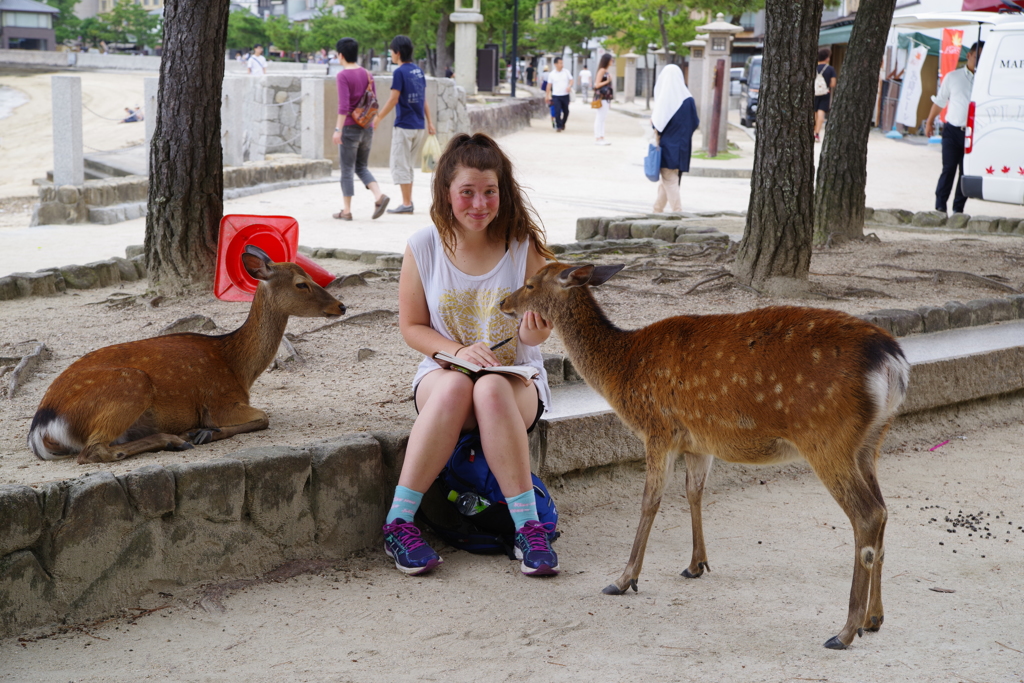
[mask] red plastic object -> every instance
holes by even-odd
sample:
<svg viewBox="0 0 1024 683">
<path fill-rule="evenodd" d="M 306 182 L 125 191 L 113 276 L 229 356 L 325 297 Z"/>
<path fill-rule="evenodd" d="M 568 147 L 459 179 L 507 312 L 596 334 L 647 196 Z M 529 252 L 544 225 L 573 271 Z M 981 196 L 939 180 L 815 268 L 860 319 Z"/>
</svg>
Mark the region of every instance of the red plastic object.
<svg viewBox="0 0 1024 683">
<path fill-rule="evenodd" d="M 214 292 L 216 298 L 227 301 L 252 301 L 258 282 L 247 273 L 241 261 L 241 256 L 246 246 L 251 244 L 260 248 L 275 262 L 294 262 L 301 266 L 318 285 L 325 286 L 334 280 L 335 276 L 298 252 L 298 223 L 294 218 L 285 216 L 266 216 L 233 214 L 224 216 L 220 225 Z"/>
</svg>

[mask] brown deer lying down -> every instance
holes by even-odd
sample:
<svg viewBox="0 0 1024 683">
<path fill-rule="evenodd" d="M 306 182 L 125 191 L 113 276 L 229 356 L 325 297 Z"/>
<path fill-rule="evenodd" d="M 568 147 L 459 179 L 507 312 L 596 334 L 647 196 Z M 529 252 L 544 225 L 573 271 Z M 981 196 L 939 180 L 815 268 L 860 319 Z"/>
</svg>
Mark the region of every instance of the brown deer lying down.
<svg viewBox="0 0 1024 683">
<path fill-rule="evenodd" d="M 572 266 L 552 262 L 501 303 L 502 311 L 519 317 L 530 309 L 552 322 L 580 374 L 645 442 L 647 471 L 639 525 L 625 571 L 604 593 L 619 594 L 636 587 L 650 530 L 661 501 L 669 469 L 677 454 L 685 455 L 687 496 L 691 511 L 693 553 L 683 577 L 696 578 L 709 568 L 702 530 L 701 498 L 714 456 L 733 463 L 772 464 L 804 457 L 852 522 L 855 538 L 855 562 L 847 622 L 839 634 L 825 642 L 827 648 L 844 649 L 862 629 L 878 630 L 883 620 L 880 581 L 884 553 L 883 538 L 887 514 L 876 476 L 875 458 L 906 391 L 910 369 L 898 343 L 884 330 L 838 311 L 791 307 L 773 307 L 739 314 L 671 317 L 634 331 L 619 330 L 606 318 L 588 287 L 604 283 L 623 266 Z"/>
<path fill-rule="evenodd" d="M 292 263 L 273 263 L 264 252 L 250 244 L 241 257 L 247 273 L 260 281 L 246 322 L 234 332 L 221 336 L 181 333 L 108 346 L 89 353 L 70 365 L 48 388 L 33 419 L 28 436 L 28 445 L 40 459 L 54 459 L 77 454 L 77 463 L 116 461 L 142 453 L 163 450 L 182 450 L 242 433 L 264 429 L 269 425 L 266 413 L 249 405 L 249 389 L 274 358 L 290 316 L 335 317 L 345 314 L 345 306 L 312 280 L 302 268 Z"/>
</svg>

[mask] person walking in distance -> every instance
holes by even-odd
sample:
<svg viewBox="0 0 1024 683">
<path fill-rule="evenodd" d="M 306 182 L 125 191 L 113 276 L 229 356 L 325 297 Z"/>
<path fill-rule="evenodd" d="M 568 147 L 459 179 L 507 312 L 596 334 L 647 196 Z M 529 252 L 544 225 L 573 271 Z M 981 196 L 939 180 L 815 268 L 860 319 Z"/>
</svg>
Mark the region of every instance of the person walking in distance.
<svg viewBox="0 0 1024 683">
<path fill-rule="evenodd" d="M 378 125 L 394 108 L 396 113 L 392 136 L 390 155 L 390 169 L 393 182 L 401 187 L 402 204 L 395 208 L 386 210 L 390 214 L 412 214 L 414 210 L 412 198 L 413 170 L 416 165 L 416 154 L 425 139 L 424 126 L 430 135 L 437 133 L 425 98 L 426 80 L 421 69 L 412 63 L 413 45 L 408 36 L 398 35 L 391 41 L 390 52 L 392 63 L 400 65 L 392 74 L 392 85 L 389 99 L 380 109 L 375 121 Z"/>
<path fill-rule="evenodd" d="M 247 73 L 254 75 L 265 75 L 267 71 L 267 61 L 263 54 L 264 47 L 258 44 L 254 46 L 252 53 L 246 60 L 247 68 Z"/>
<path fill-rule="evenodd" d="M 836 72 L 830 64 L 831 50 L 825 46 L 818 49 L 818 63 L 816 67 L 815 94 L 813 103 L 815 115 L 814 137 L 816 142 L 820 142 L 820 134 L 823 128 L 826 116 L 830 109 L 831 94 L 834 90 L 836 82 Z"/>
<path fill-rule="evenodd" d="M 571 73 L 563 67 L 563 60 L 560 56 L 554 59 L 554 71 L 549 72 L 546 94 L 546 101 L 554 106 L 555 128 L 557 132 L 563 132 L 569 113 L 569 103 L 571 90 L 573 83 L 573 78 Z"/>
<path fill-rule="evenodd" d="M 344 208 L 332 216 L 336 219 L 352 221 L 351 202 L 354 192 L 354 175 L 358 175 L 365 187 L 373 193 L 375 201 L 372 219 L 378 218 L 386 208 L 389 198 L 381 192 L 379 185 L 368 168 L 368 160 L 373 138 L 373 122 L 363 128 L 351 115 L 368 88 L 376 95 L 375 85 L 371 74 L 358 64 L 358 42 L 346 36 L 337 42 L 337 50 L 342 68 L 336 75 L 339 106 L 336 125 L 333 135 L 333 142 L 340 147 L 341 188 L 343 195 Z"/>
<path fill-rule="evenodd" d="M 656 132 L 661 150 L 661 166 L 657 197 L 653 209 L 655 213 L 662 213 L 667 203 L 674 213 L 682 210 L 679 188 L 682 173 L 689 170 L 693 133 L 700 126 L 694 99 L 686 86 L 682 72 L 677 65 L 671 64 L 663 68 L 655 86 L 653 111 L 651 121 Z"/>
<path fill-rule="evenodd" d="M 527 310 L 519 321 L 500 312 L 499 303 L 553 258 L 533 210 L 513 174 L 512 164 L 494 140 L 481 132 L 472 136 L 462 133 L 452 138 L 435 168 L 430 215 L 434 224 L 415 233 L 407 242 L 399 284 L 399 328 L 407 344 L 424 355 L 412 383 L 417 416 L 411 431 L 394 499 L 383 528 L 385 551 L 400 571 L 410 576 L 429 572 L 443 561 L 425 542 L 413 522 L 423 495 L 448 461 L 462 432 L 478 429 L 485 457 L 506 501 L 516 529 L 515 550 L 522 574 L 537 576 L 558 574 L 559 564 L 548 537 L 555 525 L 539 522 L 530 468 L 528 436 L 551 399 L 539 346 L 552 332 L 551 322 Z M 477 378 L 438 363 L 433 357 L 439 350 L 486 367 L 515 364 L 532 366 L 540 374 L 526 384 L 520 378 L 485 372 Z"/>
<path fill-rule="evenodd" d="M 946 214 L 949 195 L 954 190 L 953 213 L 963 213 L 967 199 L 962 190 L 960 180 L 963 176 L 963 159 L 965 152 L 965 129 L 976 67 L 984 42 L 977 42 L 969 49 L 965 67 L 950 72 L 944 78 L 937 95 L 932 97 L 932 105 L 925 123 L 925 135 L 931 137 L 934 131 L 934 120 L 944 108 L 948 106 L 945 123 L 942 127 L 941 141 L 942 157 L 942 169 L 936 188 L 935 209 Z"/>
<path fill-rule="evenodd" d="M 610 70 L 614 62 L 613 54 L 605 53 L 600 59 L 598 68 L 594 78 L 594 100 L 600 100 L 601 106 L 595 113 L 594 129 L 595 143 L 602 146 L 612 144 L 605 139 L 605 123 L 610 107 L 610 103 L 614 95 Z"/>
<path fill-rule="evenodd" d="M 585 102 L 589 101 L 589 96 L 592 79 L 592 74 L 588 68 L 585 65 L 579 73 L 582 99 Z"/>
</svg>

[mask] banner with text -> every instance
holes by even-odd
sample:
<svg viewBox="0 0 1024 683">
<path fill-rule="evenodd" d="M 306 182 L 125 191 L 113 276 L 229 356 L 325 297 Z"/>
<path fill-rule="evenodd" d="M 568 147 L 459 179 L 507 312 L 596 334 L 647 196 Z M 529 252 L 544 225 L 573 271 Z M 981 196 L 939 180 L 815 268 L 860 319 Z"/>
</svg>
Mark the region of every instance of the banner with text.
<svg viewBox="0 0 1024 683">
<path fill-rule="evenodd" d="M 917 110 L 922 92 L 921 70 L 929 49 L 921 44 L 909 51 L 907 63 L 904 71 L 900 96 L 896 112 L 895 121 L 915 130 L 918 126 Z"/>
</svg>

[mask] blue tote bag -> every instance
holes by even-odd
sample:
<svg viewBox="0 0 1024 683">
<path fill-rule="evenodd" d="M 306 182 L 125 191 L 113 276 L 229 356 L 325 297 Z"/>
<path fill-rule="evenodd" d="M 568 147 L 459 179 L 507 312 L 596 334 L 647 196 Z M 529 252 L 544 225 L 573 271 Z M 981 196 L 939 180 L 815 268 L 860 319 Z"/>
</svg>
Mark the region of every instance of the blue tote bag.
<svg viewBox="0 0 1024 683">
<path fill-rule="evenodd" d="M 660 178 L 661 150 L 659 146 L 650 143 L 648 153 L 644 160 L 644 172 L 646 177 L 653 182 L 657 182 Z"/>
</svg>

